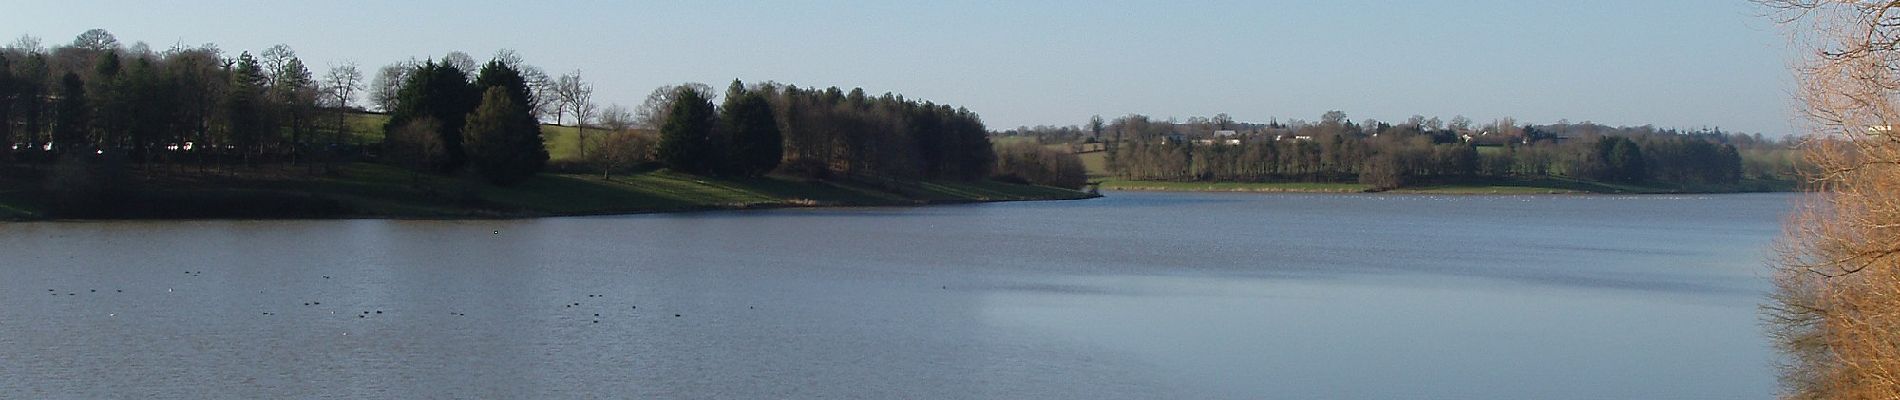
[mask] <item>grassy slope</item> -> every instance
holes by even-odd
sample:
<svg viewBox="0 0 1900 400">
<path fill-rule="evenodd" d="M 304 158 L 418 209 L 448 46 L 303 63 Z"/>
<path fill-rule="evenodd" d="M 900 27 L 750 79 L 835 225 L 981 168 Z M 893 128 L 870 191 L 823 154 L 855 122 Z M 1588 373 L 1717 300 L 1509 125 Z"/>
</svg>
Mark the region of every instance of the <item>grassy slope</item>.
<svg viewBox="0 0 1900 400">
<path fill-rule="evenodd" d="M 554 160 L 570 160 L 579 158 L 579 135 L 577 127 L 554 125 L 542 125 L 543 136 L 550 153 L 550 158 Z M 355 139 L 360 143 L 373 143 L 380 142 L 383 138 L 383 124 L 388 120 L 388 116 L 383 114 L 359 113 L 351 115 L 348 120 Z M 589 135 L 598 132 L 590 129 Z"/>
</svg>

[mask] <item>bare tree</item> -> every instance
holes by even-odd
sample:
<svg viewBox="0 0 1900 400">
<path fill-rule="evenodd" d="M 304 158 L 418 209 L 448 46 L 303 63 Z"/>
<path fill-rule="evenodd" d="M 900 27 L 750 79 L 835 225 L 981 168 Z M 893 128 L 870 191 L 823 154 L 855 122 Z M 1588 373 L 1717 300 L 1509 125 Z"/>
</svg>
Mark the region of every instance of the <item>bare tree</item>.
<svg viewBox="0 0 1900 400">
<path fill-rule="evenodd" d="M 555 82 L 545 71 L 538 67 L 525 64 L 517 68 L 528 85 L 532 96 L 536 99 L 534 113 L 537 120 L 547 120 L 550 116 L 554 117 L 552 122 L 557 123 L 563 115 L 562 111 L 564 105 L 554 93 Z"/>
<path fill-rule="evenodd" d="M 596 149 L 585 158 L 603 171 L 602 179 L 611 180 L 611 173 L 633 165 L 649 161 L 657 139 L 639 132 L 627 131 L 612 131 L 589 139 Z"/>
<path fill-rule="evenodd" d="M 336 121 L 332 143 L 341 143 L 350 134 L 347 120 L 351 104 L 355 97 L 356 92 L 362 85 L 363 76 L 356 63 L 347 61 L 340 65 L 332 66 L 324 78 L 323 91 L 327 98 L 329 105 L 335 113 Z"/>
<path fill-rule="evenodd" d="M 10 48 L 14 49 L 26 54 L 43 54 L 46 50 L 43 46 L 40 38 L 30 35 L 24 34 L 17 38 Z"/>
<path fill-rule="evenodd" d="M 580 70 L 559 77 L 554 87 L 556 96 L 563 105 L 565 112 L 570 113 L 574 116 L 580 155 L 584 159 L 587 155 L 587 139 L 585 133 L 586 125 L 594 116 L 596 106 L 591 99 L 593 87 L 581 78 Z"/>
<path fill-rule="evenodd" d="M 612 132 L 624 132 L 628 131 L 636 124 L 632 112 L 626 107 L 619 104 L 612 104 L 602 110 L 599 117 L 601 125 Z"/>
<path fill-rule="evenodd" d="M 369 86 L 369 99 L 378 110 L 385 113 L 392 112 L 400 97 L 400 91 L 409 73 L 415 69 L 411 62 L 391 64 L 381 67 Z"/>
<path fill-rule="evenodd" d="M 1814 166 L 1807 182 L 1813 192 L 1788 224 L 1786 234 L 1779 244 L 1773 301 L 1764 307 L 1771 335 L 1788 358 L 1781 377 L 1786 399 L 1900 399 L 1900 295 L 1900 238 L 1900 137 L 1894 130 L 1900 119 L 1900 25 L 1900 1 L 1792 0 L 1759 0 L 1774 11 L 1796 41 L 1812 53 L 1798 69 L 1800 80 L 1798 95 L 1809 124 L 1803 154 Z"/>
<path fill-rule="evenodd" d="M 446 65 L 456 68 L 469 77 L 474 75 L 479 64 L 469 54 L 459 51 L 451 51 L 444 56 L 440 63 Z"/>
<path fill-rule="evenodd" d="M 275 86 L 280 78 L 280 73 L 291 60 L 297 58 L 295 51 L 285 44 L 278 44 L 270 47 L 260 53 L 259 62 L 267 73 L 267 86 Z"/>
</svg>

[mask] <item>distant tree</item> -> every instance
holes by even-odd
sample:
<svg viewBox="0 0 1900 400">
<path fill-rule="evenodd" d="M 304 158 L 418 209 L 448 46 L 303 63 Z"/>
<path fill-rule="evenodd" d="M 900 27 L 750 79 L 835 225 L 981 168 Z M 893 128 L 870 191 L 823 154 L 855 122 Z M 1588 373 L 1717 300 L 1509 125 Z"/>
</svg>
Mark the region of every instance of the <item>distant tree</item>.
<svg viewBox="0 0 1900 400">
<path fill-rule="evenodd" d="M 103 29 L 94 28 L 86 31 L 77 36 L 72 43 L 72 47 L 97 52 L 102 52 L 118 50 L 121 45 L 118 39 L 111 33 Z"/>
<path fill-rule="evenodd" d="M 720 168 L 738 176 L 754 177 L 763 175 L 778 167 L 783 155 L 783 140 L 770 103 L 763 95 L 745 90 L 741 82 L 734 80 L 726 98 L 721 117 L 727 142 L 726 168 Z"/>
<path fill-rule="evenodd" d="M 29 34 L 21 34 L 9 47 L 12 49 L 28 55 L 40 54 L 44 54 L 46 49 L 43 47 L 41 39 Z"/>
<path fill-rule="evenodd" d="M 467 53 L 459 51 L 451 51 L 442 58 L 440 63 L 452 67 L 466 74 L 474 73 L 479 66 L 476 60 Z"/>
<path fill-rule="evenodd" d="M 528 107 L 513 100 L 519 95 L 525 95 L 505 85 L 494 85 L 485 90 L 481 105 L 466 118 L 466 148 L 472 165 L 477 173 L 493 184 L 511 185 L 534 175 L 545 165 L 548 157 L 539 133 L 539 126 Z M 490 67 L 502 64 L 492 61 Z"/>
<path fill-rule="evenodd" d="M 1404 185 L 1407 172 L 1400 155 L 1395 152 L 1389 152 L 1369 158 L 1358 176 L 1359 182 L 1368 186 L 1375 191 L 1379 191 L 1395 189 Z"/>
<path fill-rule="evenodd" d="M 483 91 L 496 87 L 504 88 L 514 105 L 520 106 L 523 117 L 533 119 L 533 108 L 539 100 L 535 97 L 526 78 L 511 64 L 500 59 L 496 59 L 482 66 L 475 81 L 475 85 Z"/>
<path fill-rule="evenodd" d="M 1470 119 L 1462 115 L 1455 115 L 1450 121 L 1446 127 L 1448 129 L 1458 133 L 1462 133 L 1470 131 L 1472 122 Z"/>
<path fill-rule="evenodd" d="M 717 152 L 711 139 L 715 122 L 713 104 L 696 90 L 681 87 L 673 97 L 671 110 L 666 115 L 660 129 L 660 138 L 656 151 L 658 161 L 678 171 L 696 174 L 711 173 L 721 160 L 716 159 Z"/>
<path fill-rule="evenodd" d="M 1338 110 L 1332 110 L 1324 113 L 1321 118 L 1321 124 L 1329 126 L 1340 126 L 1349 123 L 1348 117 L 1345 112 Z"/>
<path fill-rule="evenodd" d="M 269 91 L 271 99 L 289 134 L 290 153 L 294 162 L 300 157 L 314 133 L 318 117 L 320 92 L 312 73 L 299 58 L 292 56 L 282 62 L 278 70 L 272 72 L 271 86 Z"/>
<path fill-rule="evenodd" d="M 580 71 L 576 71 L 562 76 L 555 83 L 554 92 L 564 106 L 565 112 L 573 115 L 580 145 L 579 151 L 582 157 L 586 157 L 586 124 L 595 116 L 596 106 L 592 101 L 593 87 L 582 79 Z"/>
<path fill-rule="evenodd" d="M 994 170 L 998 180 L 1074 189 L 1079 189 L 1087 184 L 1086 170 L 1077 155 L 1063 151 L 1053 150 L 1031 142 L 1020 142 L 1002 146 L 996 152 L 996 166 Z"/>
<path fill-rule="evenodd" d="M 381 67 L 371 83 L 369 96 L 372 103 L 378 110 L 386 113 L 394 111 L 395 107 L 401 96 L 401 90 L 409 73 L 415 70 L 415 66 L 399 63 Z"/>
<path fill-rule="evenodd" d="M 267 75 L 258 61 L 247 52 L 243 52 L 233 66 L 229 85 L 229 92 L 225 96 L 222 113 L 225 119 L 226 136 L 233 145 L 242 151 L 247 162 L 251 156 L 261 151 L 263 139 L 272 128 L 271 120 L 265 115 Z"/>
<path fill-rule="evenodd" d="M 539 122 L 534 110 L 540 100 L 534 96 L 531 84 L 515 66 L 522 65 L 519 60 L 513 61 L 497 58 L 482 67 L 475 84 L 490 91 L 499 88 L 509 97 L 512 107 L 506 110 L 514 113 L 508 120 L 515 130 L 498 142 L 491 140 L 490 144 L 501 143 L 501 155 L 507 159 L 498 167 L 510 172 L 500 173 L 500 179 L 490 179 L 498 183 L 510 183 L 516 176 L 509 173 L 524 173 L 530 176 L 542 169 L 549 157 L 541 134 Z M 490 176 L 495 173 L 483 173 Z"/>
<path fill-rule="evenodd" d="M 85 143 L 89 142 L 87 135 L 90 119 L 88 115 L 90 108 L 83 81 L 77 73 L 67 72 L 61 77 L 58 103 L 55 109 L 55 118 L 53 126 L 53 150 L 60 154 L 71 154 L 85 148 Z"/>
<path fill-rule="evenodd" d="M 267 74 L 266 86 L 276 86 L 279 75 L 293 59 L 298 58 L 294 50 L 285 44 L 276 44 L 259 53 L 258 61 L 263 69 Z"/>
<path fill-rule="evenodd" d="M 340 65 L 332 66 L 324 77 L 323 86 L 323 92 L 328 98 L 329 106 L 341 109 L 348 109 L 354 103 L 356 91 L 363 87 L 363 75 L 356 63 L 346 61 Z"/>
<path fill-rule="evenodd" d="M 1618 138 L 1606 156 L 1608 163 L 1614 171 L 1611 180 L 1628 183 L 1636 183 L 1644 181 L 1647 177 L 1647 171 L 1644 158 L 1638 144 L 1631 140 Z"/>
<path fill-rule="evenodd" d="M 600 113 L 599 121 L 602 126 L 611 132 L 625 132 L 631 129 L 636 123 L 630 110 L 625 106 L 618 104 L 611 104 Z"/>
<path fill-rule="evenodd" d="M 363 76 L 356 63 L 347 61 L 342 64 L 331 67 L 325 76 L 322 91 L 326 96 L 328 104 L 335 116 L 334 135 L 331 140 L 332 143 L 341 143 L 345 141 L 350 133 L 347 119 L 356 93 L 362 86 Z"/>
<path fill-rule="evenodd" d="M 7 147 L 1 150 L 10 150 L 14 144 L 24 142 L 15 138 L 13 125 L 15 120 L 14 113 L 15 104 L 28 97 L 22 91 L 19 79 L 15 78 L 12 66 L 7 54 L 4 50 L 0 50 L 0 146 Z M 11 157 L 11 151 L 0 151 L 0 160 L 5 160 Z"/>
<path fill-rule="evenodd" d="M 1105 123 L 1103 118 L 1099 115 L 1093 115 L 1088 122 L 1088 128 L 1092 134 L 1092 138 L 1099 140 L 1100 139 L 1105 128 Z"/>
<path fill-rule="evenodd" d="M 86 83 L 91 110 L 89 114 L 92 127 L 91 138 L 100 149 L 109 151 L 116 150 L 113 145 L 123 142 L 122 134 L 126 131 L 127 119 L 131 105 L 126 100 L 119 75 L 124 68 L 117 52 L 109 51 L 100 54 L 95 60 L 90 78 Z"/>
<path fill-rule="evenodd" d="M 595 166 L 601 169 L 602 179 L 611 180 L 611 173 L 621 170 L 626 167 L 648 161 L 655 145 L 655 140 L 647 135 L 627 130 L 613 130 L 589 139 L 596 141 L 591 145 L 595 150 L 589 154 L 587 160 Z"/>
</svg>

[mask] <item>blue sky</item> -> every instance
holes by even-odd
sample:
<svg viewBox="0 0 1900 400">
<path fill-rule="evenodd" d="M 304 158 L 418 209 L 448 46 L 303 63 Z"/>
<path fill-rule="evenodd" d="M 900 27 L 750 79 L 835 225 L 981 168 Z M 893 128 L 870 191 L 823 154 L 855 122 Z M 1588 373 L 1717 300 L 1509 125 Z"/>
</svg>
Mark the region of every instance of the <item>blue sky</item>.
<svg viewBox="0 0 1900 400">
<path fill-rule="evenodd" d="M 35 34 L 48 44 L 65 43 L 87 28 L 106 28 L 127 43 L 147 41 L 155 48 L 212 42 L 232 53 L 288 43 L 314 69 L 351 59 L 369 71 L 388 63 L 464 50 L 482 60 L 499 48 L 514 49 L 551 74 L 578 70 L 597 87 L 596 100 L 633 105 L 657 86 L 691 81 L 723 86 L 732 79 L 862 88 L 969 107 L 996 129 L 1043 124 L 1080 124 L 1092 115 L 1147 114 L 1163 118 L 1227 113 L 1242 121 L 1314 119 L 1327 110 L 1345 110 L 1353 120 L 1464 115 L 1481 122 L 1508 115 L 1525 122 L 1583 121 L 1785 134 L 1793 129 L 1791 50 L 1775 25 L 1744 0 L 1598 1 L 1476 1 L 1223 1 L 769 2 L 670 1 L 666 2 L 354 2 L 191 1 L 178 3 L 97 1 L 28 2 L 0 7 L 0 35 Z"/>
</svg>

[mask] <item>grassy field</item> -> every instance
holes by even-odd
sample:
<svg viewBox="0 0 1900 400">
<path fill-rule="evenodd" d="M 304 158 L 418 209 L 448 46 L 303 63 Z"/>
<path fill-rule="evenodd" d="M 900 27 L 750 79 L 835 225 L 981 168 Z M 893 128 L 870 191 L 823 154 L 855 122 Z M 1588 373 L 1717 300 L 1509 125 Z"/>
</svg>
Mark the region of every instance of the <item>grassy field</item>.
<svg viewBox="0 0 1900 400">
<path fill-rule="evenodd" d="M 308 167 L 240 167 L 210 173 L 159 168 L 131 173 L 137 192 L 113 197 L 113 207 L 84 214 L 61 213 L 44 194 L 24 180 L 0 181 L 0 217 L 11 219 L 40 219 L 53 217 L 114 218 L 498 218 L 760 208 L 828 206 L 892 206 L 994 201 L 1078 199 L 1092 195 L 1063 189 L 989 181 L 868 184 L 797 180 L 792 178 L 718 179 L 661 171 L 612 176 L 611 181 L 598 175 L 544 174 L 513 186 L 499 187 L 466 179 L 420 174 L 378 164 L 360 163 L 344 165 L 331 174 L 313 173 Z"/>
<path fill-rule="evenodd" d="M 552 160 L 574 160 L 579 158 L 579 129 L 573 126 L 541 125 L 542 132 Z M 353 136 L 358 143 L 375 143 L 383 140 L 383 125 L 389 118 L 386 114 L 359 113 L 350 115 L 348 121 Z M 590 129 L 589 135 L 600 132 Z"/>
</svg>

